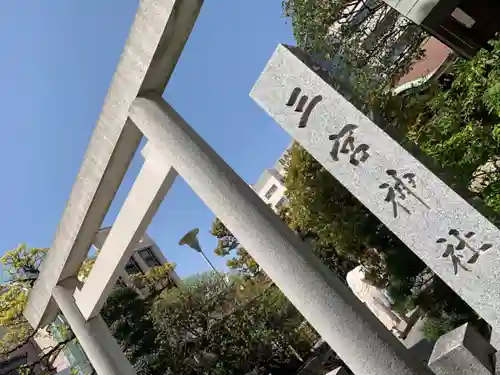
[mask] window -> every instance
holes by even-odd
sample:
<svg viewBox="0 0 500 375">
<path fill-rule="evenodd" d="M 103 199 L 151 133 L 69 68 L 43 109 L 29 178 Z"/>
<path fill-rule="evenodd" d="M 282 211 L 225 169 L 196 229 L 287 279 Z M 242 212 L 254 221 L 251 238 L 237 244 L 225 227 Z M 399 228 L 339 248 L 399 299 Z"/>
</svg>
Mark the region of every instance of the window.
<svg viewBox="0 0 500 375">
<path fill-rule="evenodd" d="M 286 202 L 286 197 L 282 197 L 276 204 L 275 207 L 278 211 Z"/>
<path fill-rule="evenodd" d="M 150 248 L 146 248 L 148 249 L 140 250 L 138 253 L 140 256 L 144 261 L 148 267 L 156 267 L 161 266 L 161 264 Z"/>
<path fill-rule="evenodd" d="M 277 188 L 277 186 L 273 184 L 270 188 L 265 195 L 265 196 L 266 199 L 270 199 L 272 195 L 276 192 Z"/>
<path fill-rule="evenodd" d="M 125 266 L 125 271 L 126 271 L 128 275 L 132 275 L 140 273 L 142 273 L 142 272 L 136 261 L 131 257 Z"/>
</svg>

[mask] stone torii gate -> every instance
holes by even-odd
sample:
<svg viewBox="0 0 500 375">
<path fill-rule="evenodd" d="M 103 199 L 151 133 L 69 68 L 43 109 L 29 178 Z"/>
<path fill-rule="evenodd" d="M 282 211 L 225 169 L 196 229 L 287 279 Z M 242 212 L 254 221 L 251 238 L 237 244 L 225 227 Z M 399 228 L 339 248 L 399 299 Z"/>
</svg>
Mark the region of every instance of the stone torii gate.
<svg viewBox="0 0 500 375">
<path fill-rule="evenodd" d="M 426 374 L 428 370 L 411 358 L 402 346 L 335 275 L 314 255 L 310 247 L 299 239 L 228 165 L 183 119 L 161 96 L 200 11 L 202 0 L 142 0 L 90 143 L 50 250 L 43 264 L 40 275 L 30 294 L 24 314 L 34 329 L 42 327 L 54 320 L 58 311 L 62 312 L 93 366 L 99 375 L 131 375 L 135 372 L 99 314 L 101 309 L 117 280 L 117 270 L 122 268 L 129 257 L 134 244 L 141 238 L 178 173 L 239 240 L 295 306 L 356 374 L 405 375 Z M 144 164 L 120 212 L 85 284 L 80 286 L 76 277 L 143 135 L 148 139 Z"/>
</svg>

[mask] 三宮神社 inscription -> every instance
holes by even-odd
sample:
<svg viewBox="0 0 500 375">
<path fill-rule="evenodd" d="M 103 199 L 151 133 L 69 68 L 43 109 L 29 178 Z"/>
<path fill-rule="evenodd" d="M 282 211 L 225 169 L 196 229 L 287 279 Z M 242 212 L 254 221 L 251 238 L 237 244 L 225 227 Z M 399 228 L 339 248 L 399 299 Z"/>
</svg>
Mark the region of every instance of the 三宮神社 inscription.
<svg viewBox="0 0 500 375">
<path fill-rule="evenodd" d="M 416 189 L 416 175 L 413 173 L 404 173 L 401 178 L 398 175 L 398 171 L 389 168 L 386 172 L 386 174 L 392 177 L 393 181 L 389 183 L 385 182 L 378 187 L 381 189 L 387 189 L 387 194 L 384 201 L 392 203 L 394 218 L 398 218 L 398 205 L 406 214 L 411 215 L 411 210 L 400 202 L 406 199 L 408 197 L 412 197 L 422 204 L 425 208 L 430 209 L 430 207 L 420 198 L 417 195 L 412 189 Z"/>
<path fill-rule="evenodd" d="M 334 141 L 330 154 L 333 160 L 338 161 L 339 159 L 339 151 L 343 154 L 350 154 L 349 161 L 352 165 L 357 165 L 361 162 L 364 162 L 368 159 L 369 155 L 367 151 L 370 147 L 368 145 L 364 144 L 355 145 L 355 140 L 353 134 L 354 130 L 359 126 L 351 124 L 347 124 L 341 129 L 339 133 L 330 135 L 328 138 L 329 140 Z"/>
<path fill-rule="evenodd" d="M 494 299 L 491 292 L 500 290 L 500 230 L 491 223 L 416 159 L 315 72 L 302 57 L 302 51 L 280 45 L 270 60 L 251 93 L 252 98 L 267 112 L 303 147 L 313 156 L 454 290 L 496 329 L 500 331 L 500 297 Z"/>
<path fill-rule="evenodd" d="M 461 262 L 464 258 L 464 254 L 462 254 L 462 250 L 468 250 L 471 254 L 469 259 L 465 262 L 468 264 L 473 264 L 477 262 L 482 252 L 489 250 L 493 245 L 485 242 L 478 247 L 471 246 L 471 240 L 475 234 L 474 232 L 467 232 L 465 235 L 461 236 L 460 232 L 456 229 L 451 229 L 448 233 L 449 237 L 454 237 L 456 240 L 454 245 L 445 238 L 439 238 L 435 243 L 446 243 L 446 248 L 442 256 L 445 257 L 449 257 L 452 263 L 455 275 L 458 273 L 458 267 L 459 267 L 466 271 L 471 271 Z"/>
<path fill-rule="evenodd" d="M 302 113 L 300 118 L 298 127 L 302 128 L 306 127 L 308 119 L 311 113 L 314 108 L 323 98 L 319 95 L 315 96 L 311 101 L 307 104 L 308 101 L 308 96 L 303 95 L 298 102 L 295 108 L 296 112 Z M 293 91 L 289 99 L 286 104 L 288 106 L 294 106 L 300 94 L 301 89 L 297 87 Z M 304 105 L 308 105 L 304 111 Z"/>
</svg>

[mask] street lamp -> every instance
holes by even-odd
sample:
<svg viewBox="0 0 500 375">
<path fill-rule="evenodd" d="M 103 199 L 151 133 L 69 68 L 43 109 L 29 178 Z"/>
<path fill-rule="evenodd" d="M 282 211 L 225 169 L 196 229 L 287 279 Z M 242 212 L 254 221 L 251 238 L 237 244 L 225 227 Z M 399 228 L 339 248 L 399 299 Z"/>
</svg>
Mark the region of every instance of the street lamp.
<svg viewBox="0 0 500 375">
<path fill-rule="evenodd" d="M 180 239 L 179 244 L 180 246 L 185 245 L 187 245 L 202 255 L 202 256 L 212 269 L 220 276 L 222 276 L 220 274 L 211 262 L 206 256 L 202 250 L 198 240 L 197 236 L 199 232 L 199 228 L 196 228 L 188 232 Z"/>
</svg>

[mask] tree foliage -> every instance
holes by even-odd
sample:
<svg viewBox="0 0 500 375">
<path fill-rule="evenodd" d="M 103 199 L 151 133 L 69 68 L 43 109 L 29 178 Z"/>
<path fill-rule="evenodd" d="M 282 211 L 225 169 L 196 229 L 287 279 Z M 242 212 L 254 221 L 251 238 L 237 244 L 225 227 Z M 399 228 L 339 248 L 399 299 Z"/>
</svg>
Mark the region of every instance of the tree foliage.
<svg viewBox="0 0 500 375">
<path fill-rule="evenodd" d="M 0 259 L 3 270 L 7 275 L 7 279 L 2 286 L 2 292 L 0 296 L 0 325 L 6 332 L 0 342 L 0 352 L 4 355 L 8 355 L 24 345 L 35 335 L 34 331 L 23 315 L 23 311 L 27 301 L 28 293 L 30 289 L 38 277 L 40 264 L 48 249 L 30 248 L 23 244 L 15 249 L 6 252 Z"/>
<path fill-rule="evenodd" d="M 168 367 L 175 373 L 191 374 L 202 373 L 206 367 L 211 368 L 210 373 L 217 374 L 243 374 L 261 366 L 271 368 L 285 366 L 293 356 L 290 349 L 290 344 L 299 347 L 303 344 L 295 330 L 302 320 L 300 315 L 274 286 L 270 285 L 262 293 L 258 293 L 253 289 L 247 293 L 241 293 L 241 288 L 252 287 L 247 284 L 232 282 L 228 285 L 218 277 L 205 278 L 194 280 L 183 287 L 170 291 L 160 300 L 155 303 L 152 314 L 161 336 L 165 338 L 160 349 L 164 353 L 186 353 L 171 362 Z"/>
<path fill-rule="evenodd" d="M 0 259 L 3 269 L 7 276 L 2 285 L 2 292 L 0 296 L 0 329 L 5 332 L 0 341 L 0 358 L 8 358 L 33 340 L 37 333 L 23 316 L 23 311 L 27 302 L 29 292 L 40 272 L 40 266 L 48 250 L 44 248 L 31 248 L 23 244 L 5 253 Z M 49 373 L 53 370 L 52 365 L 55 359 L 68 343 L 75 339 L 73 333 L 66 327 L 61 327 L 61 336 L 52 347 L 43 348 L 37 359 L 29 363 L 22 365 L 19 371 L 25 373 L 30 373 L 36 370 L 39 373 Z"/>
<path fill-rule="evenodd" d="M 4 279 L 1 286 L 0 303 L 0 328 L 4 333 L 0 341 L 0 357 L 6 359 L 28 344 L 38 334 L 23 316 L 23 312 L 27 302 L 29 293 L 40 273 L 40 267 L 49 249 L 43 248 L 32 248 L 22 244 L 16 248 L 8 251 L 0 258 L 0 262 L 4 273 Z M 68 343 L 76 340 L 70 329 L 65 326 L 58 326 L 59 336 L 54 345 L 43 349 L 36 360 L 23 365 L 19 370 L 25 373 L 29 373 L 35 370 L 40 373 L 49 373 L 53 370 L 52 365 L 55 359 Z M 89 258 L 82 266 L 78 276 L 85 278 L 92 267 L 95 258 Z"/>
<path fill-rule="evenodd" d="M 146 301 L 140 298 L 139 294 L 134 289 L 122 286 L 117 286 L 107 300 L 101 314 L 113 334 L 118 341 L 121 347 L 125 349 L 125 354 L 133 364 L 139 364 L 135 367 L 139 374 L 162 374 L 163 372 L 157 371 L 149 365 L 147 360 L 151 354 L 155 352 L 157 332 L 149 315 L 149 311 L 151 307 L 151 301 Z"/>
<path fill-rule="evenodd" d="M 488 217 L 498 225 L 499 221 L 497 215 L 500 211 L 500 182 L 499 178 L 500 134 L 500 41 L 492 40 L 493 51 L 482 50 L 471 60 L 457 60 L 448 72 L 446 85 L 432 82 L 405 95 L 387 100 L 383 109 L 386 115 L 396 128 L 405 134 L 409 142 L 417 144 L 421 151 L 435 161 L 447 174 L 452 187 L 462 192 L 466 192 L 466 196 L 481 201 L 492 209 Z"/>
<path fill-rule="evenodd" d="M 366 99 L 377 93 L 381 87 L 387 89 L 399 79 L 409 68 L 412 62 L 422 55 L 421 44 L 426 35 L 420 27 L 407 20 L 386 4 L 378 0 L 283 0 L 284 14 L 291 18 L 295 38 L 299 46 L 323 63 L 327 70 L 335 74 L 337 79 L 349 84 L 356 93 Z"/>
<path fill-rule="evenodd" d="M 269 283 L 256 282 L 234 277 L 227 282 L 213 274 L 185 280 L 180 287 L 165 290 L 153 299 L 141 299 L 133 290 L 126 287 L 117 288 L 109 299 L 102 314 L 139 374 L 162 374 L 166 372 L 178 374 L 242 374 L 263 367 L 270 371 L 276 367 L 283 369 L 292 364 L 298 365 L 294 353 L 303 353 L 310 348 L 311 340 L 299 327 L 303 319 L 276 287 Z"/>
<path fill-rule="evenodd" d="M 0 259 L 3 266 L 3 270 L 7 272 L 10 282 L 23 283 L 27 283 L 27 285 L 32 286 L 36 280 L 39 274 L 39 269 L 42 261 L 47 253 L 48 249 L 44 248 L 30 248 L 24 244 L 23 244 L 14 249 L 7 251 Z"/>
<path fill-rule="evenodd" d="M 162 293 L 166 289 L 173 286 L 174 282 L 171 276 L 172 272 L 175 268 L 175 264 L 166 262 L 168 263 L 152 268 L 145 274 L 139 273 L 131 276 L 131 286 L 136 290 L 139 295 L 144 295 L 147 299 L 152 300 Z"/>
<path fill-rule="evenodd" d="M 217 248 L 214 251 L 217 256 L 225 256 L 234 255 L 227 262 L 228 267 L 235 270 L 248 277 L 254 277 L 261 272 L 259 266 L 246 250 L 218 218 L 216 218 L 212 224 L 211 234 L 218 238 Z"/>
</svg>

